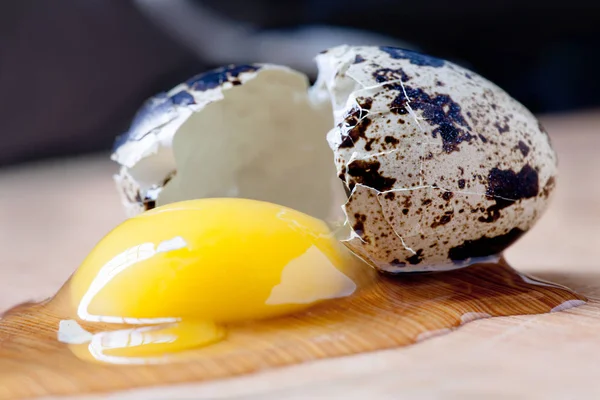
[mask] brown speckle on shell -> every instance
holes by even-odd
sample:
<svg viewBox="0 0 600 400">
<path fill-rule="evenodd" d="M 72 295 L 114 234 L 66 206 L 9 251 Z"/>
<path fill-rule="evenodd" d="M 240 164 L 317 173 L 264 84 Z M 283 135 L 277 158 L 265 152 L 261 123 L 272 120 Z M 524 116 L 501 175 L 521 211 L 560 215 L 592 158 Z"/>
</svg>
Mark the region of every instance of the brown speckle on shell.
<svg viewBox="0 0 600 400">
<path fill-rule="evenodd" d="M 346 127 L 359 125 L 346 118 L 342 107 L 337 112 L 339 125 L 328 134 L 328 140 L 334 152 L 338 171 L 344 171 L 343 180 L 353 188 L 344 207 L 352 227 L 354 214 L 367 215 L 362 234 L 375 239 L 368 242 L 357 236 L 346 241 L 348 247 L 376 268 L 392 273 L 452 269 L 497 255 L 529 229 L 541 215 L 555 185 L 556 157 L 545 132 L 535 117 L 504 91 L 482 77 L 455 64 L 428 56 L 420 58 L 400 50 L 394 51 L 387 48 L 341 46 L 316 59 L 321 67 L 337 70 L 328 86 L 338 104 L 357 104 L 363 98 L 372 99 L 368 111 L 369 125 L 357 132 L 350 148 L 343 140 L 354 133 Z M 352 64 L 357 53 L 367 62 Z M 344 92 L 336 92 L 338 85 Z"/>
</svg>

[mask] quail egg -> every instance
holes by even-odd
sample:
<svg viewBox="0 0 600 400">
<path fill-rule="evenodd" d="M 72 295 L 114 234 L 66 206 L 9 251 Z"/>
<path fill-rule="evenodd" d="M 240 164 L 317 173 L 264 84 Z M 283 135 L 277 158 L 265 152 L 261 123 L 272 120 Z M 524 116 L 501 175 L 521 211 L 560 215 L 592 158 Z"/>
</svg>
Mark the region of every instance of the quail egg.
<svg viewBox="0 0 600 400">
<path fill-rule="evenodd" d="M 170 202 L 205 197 L 242 197 L 275 202 L 327 220 L 335 219 L 336 209 L 344 212 L 349 233 L 343 242 L 357 255 L 380 271 L 392 273 L 449 270 L 494 258 L 531 228 L 546 208 L 556 182 L 557 160 L 547 134 L 537 118 L 502 89 L 477 74 L 451 62 L 420 53 L 392 47 L 338 46 L 315 56 L 320 74 L 311 88 L 306 77 L 286 67 L 262 64 L 225 67 L 196 77 L 147 102 L 127 133 L 118 141 L 113 157 L 122 167 L 116 178 L 127 208 L 134 213 Z"/>
</svg>

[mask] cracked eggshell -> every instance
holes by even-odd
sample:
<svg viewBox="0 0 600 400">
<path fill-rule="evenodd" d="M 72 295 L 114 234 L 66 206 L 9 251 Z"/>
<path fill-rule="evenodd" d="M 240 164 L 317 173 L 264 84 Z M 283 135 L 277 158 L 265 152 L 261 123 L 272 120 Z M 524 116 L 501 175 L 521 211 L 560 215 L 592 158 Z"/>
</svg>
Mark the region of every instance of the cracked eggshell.
<svg viewBox="0 0 600 400">
<path fill-rule="evenodd" d="M 335 212 L 341 214 L 339 206 L 343 194 L 324 136 L 333 124 L 329 102 L 311 100 L 308 96 L 308 80 L 304 75 L 282 66 L 260 64 L 232 66 L 221 68 L 196 76 L 167 92 L 151 98 L 139 111 L 128 132 L 118 139 L 112 158 L 122 166 L 115 179 L 128 213 L 133 215 L 156 206 L 182 200 L 209 197 L 237 197 L 269 201 L 287 206 L 320 218 L 329 219 L 335 218 Z"/>
<path fill-rule="evenodd" d="M 391 273 L 453 269 L 495 257 L 533 226 L 546 207 L 555 184 L 557 161 L 548 136 L 539 122 L 527 109 L 494 84 L 469 70 L 444 60 L 397 48 L 338 46 L 316 56 L 320 72 L 311 94 L 314 98 L 331 98 L 335 126 L 326 137 L 334 153 L 338 175 L 351 194 L 343 209 L 354 232 L 346 242 L 349 248 L 376 268 Z"/>
</svg>

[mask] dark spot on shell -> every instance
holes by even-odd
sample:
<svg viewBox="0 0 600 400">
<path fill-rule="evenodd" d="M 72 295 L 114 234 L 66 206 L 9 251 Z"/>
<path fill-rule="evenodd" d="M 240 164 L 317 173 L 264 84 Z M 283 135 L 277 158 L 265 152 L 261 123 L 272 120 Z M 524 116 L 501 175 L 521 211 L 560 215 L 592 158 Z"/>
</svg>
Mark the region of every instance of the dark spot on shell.
<svg viewBox="0 0 600 400">
<path fill-rule="evenodd" d="M 502 170 L 497 168 L 493 168 L 488 175 L 488 186 L 486 196 L 496 196 L 516 201 L 521 199 L 535 197 L 538 191 L 538 174 L 534 168 L 527 164 L 517 173 L 511 170 Z"/>
<path fill-rule="evenodd" d="M 391 103 L 389 105 L 389 111 L 395 114 L 404 115 L 408 114 L 408 109 L 407 111 L 406 105 L 407 103 L 405 99 L 400 96 L 397 96 L 397 97 L 393 99 Z"/>
<path fill-rule="evenodd" d="M 555 179 L 554 177 L 550 177 L 544 186 L 541 194 L 542 195 L 546 198 L 548 198 L 553 190 L 555 186 Z"/>
<path fill-rule="evenodd" d="M 339 174 L 338 175 L 338 176 L 341 180 L 345 182 L 346 178 L 345 177 L 346 171 L 346 167 L 347 166 L 343 165 Z"/>
<path fill-rule="evenodd" d="M 479 258 L 491 256 L 499 254 L 523 235 L 525 232 L 518 228 L 514 228 L 505 234 L 493 237 L 482 236 L 481 238 L 474 240 L 468 240 L 464 242 L 461 245 L 451 248 L 448 253 L 448 257 L 452 260 L 458 263 L 471 258 Z"/>
<path fill-rule="evenodd" d="M 345 114 L 343 123 L 350 127 L 355 126 L 360 122 L 360 120 L 366 117 L 369 111 L 362 109 L 357 103 Z"/>
<path fill-rule="evenodd" d="M 196 76 L 186 81 L 186 84 L 192 89 L 198 91 L 204 91 L 216 88 L 226 82 L 238 80 L 237 78 L 243 73 L 254 72 L 258 71 L 261 67 L 254 65 L 228 65 L 230 66 L 215 69 Z"/>
<path fill-rule="evenodd" d="M 446 85 L 442 82 L 438 80 L 437 82 L 436 80 L 436 85 L 442 87 Z"/>
<path fill-rule="evenodd" d="M 408 208 L 404 208 L 402 211 L 403 215 L 407 215 L 409 213 L 409 209 Z"/>
<path fill-rule="evenodd" d="M 437 129 L 432 132 L 432 136 L 436 135 L 436 133 L 439 133 L 443 141 L 443 147 L 448 154 L 459 149 L 457 145 L 464 141 L 470 141 L 473 137 L 468 133 L 463 133 L 453 125 L 445 123 L 443 123 Z"/>
<path fill-rule="evenodd" d="M 444 60 L 412 51 L 399 48 L 390 47 L 382 46 L 378 48 L 385 52 L 395 59 L 404 59 L 408 60 L 412 64 L 422 66 L 428 66 L 438 68 L 444 66 L 445 62 Z"/>
<path fill-rule="evenodd" d="M 488 139 L 484 136 L 480 134 L 478 136 L 481 140 L 483 143 L 487 143 L 488 141 Z"/>
<path fill-rule="evenodd" d="M 458 187 L 461 189 L 464 189 L 466 184 L 466 183 L 465 179 L 459 179 L 457 183 L 458 183 Z"/>
<path fill-rule="evenodd" d="M 395 199 L 395 195 L 394 192 L 389 192 L 385 194 L 384 197 L 387 200 L 393 200 Z"/>
<path fill-rule="evenodd" d="M 366 220 L 366 215 L 364 215 L 356 213 L 354 216 L 355 218 L 355 222 L 353 226 L 353 229 L 355 233 L 359 236 L 364 239 L 363 234 L 364 236 L 364 223 Z"/>
<path fill-rule="evenodd" d="M 432 200 L 430 199 L 426 199 L 422 201 L 422 205 L 425 206 L 426 206 L 432 203 Z"/>
<path fill-rule="evenodd" d="M 508 124 L 500 125 L 500 123 L 496 122 L 494 125 L 497 129 L 500 134 L 504 133 L 509 131 L 509 127 Z"/>
<path fill-rule="evenodd" d="M 411 198 L 408 196 L 407 195 L 404 199 L 404 201 L 402 203 L 403 207 L 408 208 L 410 208 L 412 205 Z"/>
<path fill-rule="evenodd" d="M 365 60 L 361 55 L 357 54 L 355 57 L 354 64 L 356 64 L 364 62 Z"/>
<path fill-rule="evenodd" d="M 524 142 L 523 141 L 519 141 L 517 147 L 520 150 L 524 157 L 527 157 L 530 151 L 530 147 Z"/>
<path fill-rule="evenodd" d="M 348 164 L 348 173 L 352 178 L 351 188 L 353 188 L 356 183 L 361 184 L 374 189 L 378 191 L 383 192 L 391 189 L 396 181 L 396 179 L 382 176 L 379 172 L 381 165 L 379 161 L 371 160 L 355 160 Z"/>
<path fill-rule="evenodd" d="M 164 178 L 161 186 L 163 186 L 164 187 L 167 183 L 171 181 L 176 174 L 176 172 L 172 172 L 165 178 Z"/>
<path fill-rule="evenodd" d="M 472 79 L 472 75 L 469 73 L 465 73 L 465 77 L 468 79 Z"/>
<path fill-rule="evenodd" d="M 390 144 L 394 146 L 398 144 L 399 142 L 400 141 L 392 136 L 386 136 L 384 140 L 386 142 L 384 143 Z"/>
<path fill-rule="evenodd" d="M 372 147 L 373 143 L 378 139 L 376 138 L 370 138 L 365 145 L 365 150 L 370 152 L 372 149 Z"/>
<path fill-rule="evenodd" d="M 541 122 L 541 121 L 538 120 L 538 127 L 540 131 L 541 132 L 547 136 L 549 138 L 548 132 L 547 132 L 545 128 Z"/>
<path fill-rule="evenodd" d="M 441 196 L 445 201 L 450 201 L 454 195 L 454 193 L 449 191 L 445 191 Z"/>
<path fill-rule="evenodd" d="M 150 210 L 156 207 L 156 201 L 154 200 L 145 200 L 143 204 L 145 211 Z"/>
<path fill-rule="evenodd" d="M 366 139 L 365 133 L 372 121 L 365 116 L 369 112 L 358 107 L 353 107 L 347 114 L 345 117 L 345 122 L 349 129 L 338 148 L 353 148 L 360 138 Z"/>
<path fill-rule="evenodd" d="M 193 96 L 188 92 L 184 90 L 183 90 L 170 97 L 171 101 L 175 104 L 183 106 L 186 106 L 190 104 L 195 104 L 195 100 Z"/>
<path fill-rule="evenodd" d="M 454 216 L 453 212 L 452 214 L 445 213 L 447 214 L 442 215 L 438 220 L 433 222 L 430 226 L 434 229 L 438 227 L 438 226 L 445 225 L 449 222 L 452 221 L 452 217 Z"/>
<path fill-rule="evenodd" d="M 538 195 L 539 187 L 539 179 L 538 172 L 527 163 L 517 174 L 511 170 L 502 170 L 497 168 L 493 168 L 488 175 L 488 183 L 486 193 L 489 198 L 495 200 L 495 204 L 484 211 L 488 212 L 486 217 L 480 217 L 478 221 L 490 223 L 494 222 L 500 218 L 500 210 L 504 209 L 519 200 L 531 198 Z"/>
<path fill-rule="evenodd" d="M 432 132 L 432 137 L 435 138 L 439 135 L 443 142 L 443 150 L 448 153 L 458 150 L 458 145 L 463 142 L 470 142 L 473 137 L 467 130 L 471 129 L 462 115 L 460 105 L 452 100 L 451 96 L 444 94 L 437 94 L 434 98 L 419 88 L 415 89 L 406 85 L 402 86 L 398 84 L 390 84 L 387 88 L 399 91 L 399 93 L 389 105 L 390 111 L 400 113 L 407 113 L 406 108 L 410 98 L 410 107 L 414 110 L 421 110 L 425 121 L 432 126 L 437 126 Z"/>
<path fill-rule="evenodd" d="M 361 108 L 365 110 L 370 110 L 372 106 L 373 102 L 373 99 L 369 97 L 359 97 L 358 99 L 357 97 L 357 102 L 360 107 Z"/>
<path fill-rule="evenodd" d="M 401 80 L 402 82 L 406 82 L 410 79 L 406 73 L 400 68 L 396 69 L 386 68 L 379 68 L 373 72 L 373 76 L 377 82 L 382 83 Z"/>
<path fill-rule="evenodd" d="M 407 263 L 399 261 L 398 259 L 395 259 L 390 262 L 390 264 L 391 266 L 396 267 L 405 267 Z"/>
<path fill-rule="evenodd" d="M 408 258 L 407 259 L 408 262 L 413 265 L 416 265 L 422 262 L 423 260 L 423 249 L 419 249 L 415 254 Z"/>
</svg>

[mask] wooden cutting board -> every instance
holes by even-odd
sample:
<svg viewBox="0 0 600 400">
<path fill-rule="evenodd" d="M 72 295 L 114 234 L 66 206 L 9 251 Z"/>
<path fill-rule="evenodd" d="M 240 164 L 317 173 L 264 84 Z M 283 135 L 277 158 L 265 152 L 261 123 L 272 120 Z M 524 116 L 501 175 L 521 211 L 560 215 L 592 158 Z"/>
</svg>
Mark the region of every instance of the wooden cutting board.
<svg viewBox="0 0 600 400">
<path fill-rule="evenodd" d="M 430 398 L 434 397 L 457 398 L 505 397 L 518 398 L 600 398 L 600 216 L 600 157 L 596 154 L 600 149 L 600 115 L 589 113 L 548 118 L 544 120 L 559 154 L 561 175 L 556 196 L 551 208 L 536 228 L 509 252 L 508 258 L 513 265 L 542 278 L 560 283 L 579 291 L 591 300 L 589 304 L 566 312 L 533 316 L 498 318 L 473 322 L 450 334 L 425 341 L 413 346 L 315 362 L 267 371 L 232 379 L 207 383 L 146 389 L 114 394 L 114 398 L 299 398 Z M 117 197 L 109 177 L 115 168 L 102 156 L 57 163 L 47 163 L 0 171 L 0 298 L 0 311 L 22 301 L 44 298 L 54 293 L 100 237 L 122 219 Z"/>
</svg>

